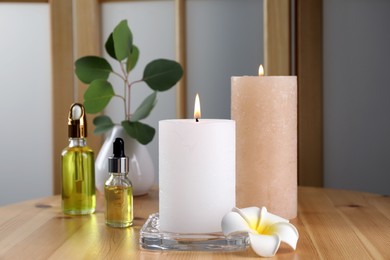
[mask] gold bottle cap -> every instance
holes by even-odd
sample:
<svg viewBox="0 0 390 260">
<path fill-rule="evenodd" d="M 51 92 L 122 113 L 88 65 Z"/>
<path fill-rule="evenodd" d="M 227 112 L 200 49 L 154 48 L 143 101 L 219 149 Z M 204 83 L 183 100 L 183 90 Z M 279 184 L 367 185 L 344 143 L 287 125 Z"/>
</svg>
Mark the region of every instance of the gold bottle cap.
<svg viewBox="0 0 390 260">
<path fill-rule="evenodd" d="M 68 137 L 77 138 L 83 138 L 87 137 L 87 122 L 86 117 L 85 110 L 83 105 L 78 103 L 73 103 L 70 108 L 68 118 Z"/>
</svg>

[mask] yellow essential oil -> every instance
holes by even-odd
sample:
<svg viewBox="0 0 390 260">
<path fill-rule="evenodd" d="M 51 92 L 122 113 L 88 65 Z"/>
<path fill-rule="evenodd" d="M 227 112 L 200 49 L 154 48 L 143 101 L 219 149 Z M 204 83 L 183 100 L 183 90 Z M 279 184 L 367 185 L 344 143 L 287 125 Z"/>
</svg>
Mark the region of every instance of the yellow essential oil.
<svg viewBox="0 0 390 260">
<path fill-rule="evenodd" d="M 106 224 L 113 227 L 127 227 L 132 225 L 133 217 L 133 212 L 132 208 L 133 202 L 133 194 L 131 186 L 105 186 L 106 210 Z"/>
<path fill-rule="evenodd" d="M 74 102 L 70 108 L 68 120 L 68 126 L 69 146 L 64 149 L 61 154 L 62 196 L 62 209 L 65 214 L 80 215 L 90 214 L 94 212 L 96 207 L 95 183 L 94 162 L 94 152 L 86 145 L 87 129 L 85 111 L 83 105 Z"/>
<path fill-rule="evenodd" d="M 108 158 L 108 169 L 110 176 L 105 185 L 105 191 L 106 209 L 105 216 L 107 225 L 113 227 L 128 227 L 132 225 L 133 219 L 133 190 L 131 181 L 127 177 L 129 166 L 128 158 L 124 152 L 124 141 L 120 138 L 116 138 L 113 144 L 113 156 Z"/>
<path fill-rule="evenodd" d="M 94 153 L 88 146 L 79 146 L 80 142 L 82 144 L 84 140 L 71 140 L 71 145 L 63 150 L 62 157 L 62 207 L 65 214 L 79 215 L 90 214 L 94 212 L 96 207 L 95 185 L 94 166 Z"/>
</svg>

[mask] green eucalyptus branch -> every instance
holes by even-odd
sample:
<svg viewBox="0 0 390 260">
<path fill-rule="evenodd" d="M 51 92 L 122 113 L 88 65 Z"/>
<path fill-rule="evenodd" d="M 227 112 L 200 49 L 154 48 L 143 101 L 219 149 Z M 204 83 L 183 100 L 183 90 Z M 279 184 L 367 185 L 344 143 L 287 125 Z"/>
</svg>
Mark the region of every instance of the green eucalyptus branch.
<svg viewBox="0 0 390 260">
<path fill-rule="evenodd" d="M 75 63 L 75 72 L 80 81 L 89 85 L 84 94 L 84 104 L 86 112 L 92 114 L 101 113 L 112 99 L 112 97 L 117 97 L 123 100 L 124 104 L 125 118 L 120 124 L 125 130 L 127 134 L 143 144 L 149 143 L 153 138 L 155 133 L 155 129 L 139 121 L 149 116 L 156 103 L 157 92 L 165 91 L 171 88 L 179 81 L 183 74 L 182 66 L 173 60 L 161 59 L 154 60 L 147 64 L 144 70 L 142 79 L 130 82 L 130 73 L 137 63 L 139 56 L 139 50 L 137 46 L 133 44 L 133 36 L 126 20 L 122 20 L 114 29 L 108 38 L 105 44 L 105 49 L 111 58 L 119 62 L 120 72 L 114 71 L 109 63 L 105 58 L 96 56 L 87 56 L 79 58 Z M 144 82 L 153 92 L 145 98 L 133 113 L 130 112 L 131 91 L 133 84 Z M 93 121 L 95 128 L 94 133 L 99 134 L 107 131 L 119 123 L 113 122 L 109 116 L 105 115 L 98 115 Z M 116 94 L 111 84 L 108 80 L 111 73 L 119 77 L 123 82 L 124 89 L 123 96 Z"/>
<path fill-rule="evenodd" d="M 111 71 L 111 73 L 119 77 L 120 79 L 125 80 L 127 79 L 120 74 L 114 71 Z"/>
</svg>

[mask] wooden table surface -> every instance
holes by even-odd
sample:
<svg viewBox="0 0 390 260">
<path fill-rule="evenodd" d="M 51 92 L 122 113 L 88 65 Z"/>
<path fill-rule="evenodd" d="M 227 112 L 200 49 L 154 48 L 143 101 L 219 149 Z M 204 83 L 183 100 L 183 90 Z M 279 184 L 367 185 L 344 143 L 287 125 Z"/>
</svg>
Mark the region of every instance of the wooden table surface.
<svg viewBox="0 0 390 260">
<path fill-rule="evenodd" d="M 158 211 L 158 193 L 154 190 L 148 195 L 135 198 L 135 219 L 133 228 L 117 229 L 107 227 L 104 223 L 104 214 L 101 203 L 96 213 L 89 216 L 67 216 L 62 213 L 60 197 L 56 196 L 9 205 L 0 208 L 0 259 L 247 259 L 254 258 L 258 259 L 256 254 L 250 249 L 242 252 L 228 253 L 207 252 L 149 251 L 139 249 L 139 231 L 149 214 Z M 390 259 L 390 197 L 367 193 L 317 188 L 299 187 L 299 209 L 298 218 L 291 221 L 299 229 L 300 236 L 296 251 L 292 251 L 285 246 L 281 247 L 275 257 L 277 259 Z"/>
</svg>

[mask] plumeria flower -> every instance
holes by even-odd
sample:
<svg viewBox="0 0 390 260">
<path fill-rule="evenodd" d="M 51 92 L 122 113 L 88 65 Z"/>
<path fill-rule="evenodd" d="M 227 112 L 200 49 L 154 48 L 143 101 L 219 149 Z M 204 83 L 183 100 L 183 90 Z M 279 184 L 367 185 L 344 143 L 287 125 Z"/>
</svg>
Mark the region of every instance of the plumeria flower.
<svg viewBox="0 0 390 260">
<path fill-rule="evenodd" d="M 260 208 L 256 207 L 252 207 L 240 209 L 235 207 L 228 213 L 222 218 L 222 230 L 225 236 L 227 236 L 236 233 L 248 232 L 250 244 L 255 253 L 264 257 L 270 257 L 274 256 L 279 248 L 281 242 L 288 244 L 291 248 L 295 250 L 299 235 L 297 230 L 288 220 L 268 212 L 265 207 Z"/>
</svg>

